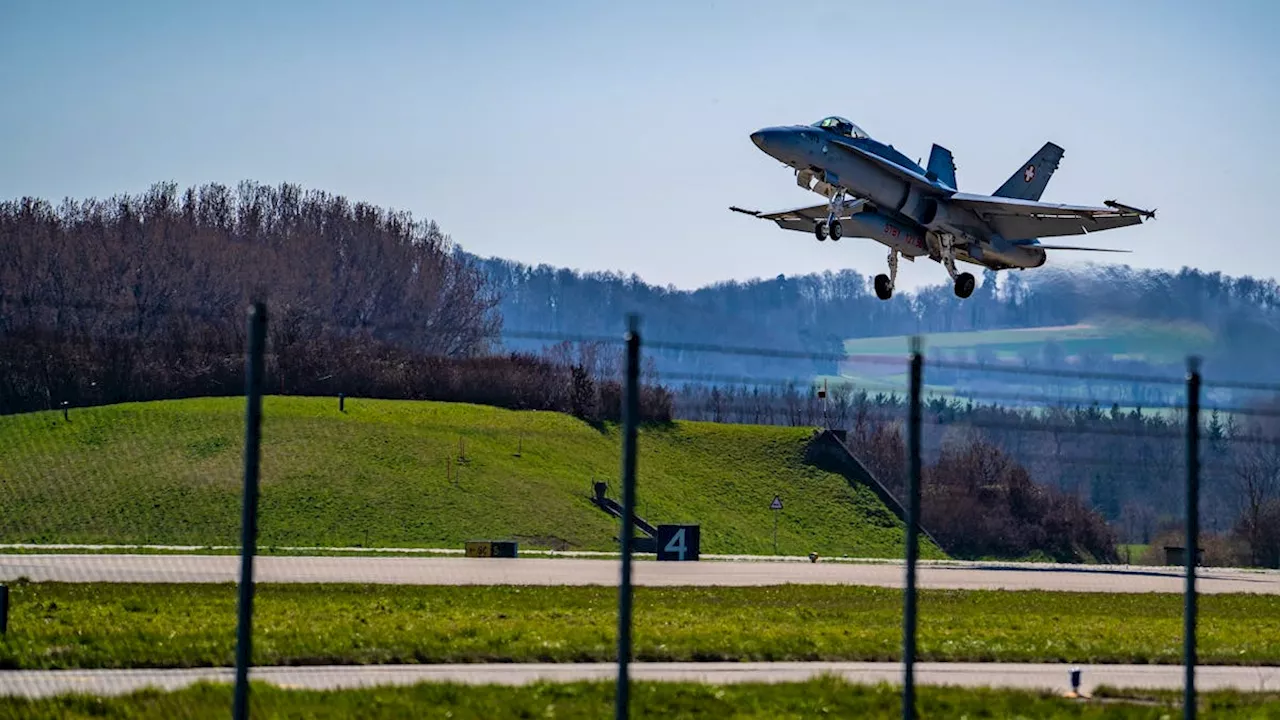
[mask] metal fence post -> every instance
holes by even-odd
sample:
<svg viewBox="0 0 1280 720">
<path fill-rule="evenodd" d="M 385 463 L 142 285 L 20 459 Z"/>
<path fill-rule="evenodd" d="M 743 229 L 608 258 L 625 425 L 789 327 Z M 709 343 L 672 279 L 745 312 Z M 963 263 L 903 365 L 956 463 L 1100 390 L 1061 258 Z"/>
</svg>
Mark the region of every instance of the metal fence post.
<svg viewBox="0 0 1280 720">
<path fill-rule="evenodd" d="M 8 629 L 9 599 L 9 588 L 5 585 L 0 585 L 0 635 L 6 634 Z"/>
<path fill-rule="evenodd" d="M 906 511 L 906 558 L 903 627 L 903 674 L 902 711 L 904 720 L 912 720 L 916 717 L 914 675 L 914 666 L 916 651 L 916 567 L 918 552 L 918 531 L 920 507 L 921 461 L 921 415 L 922 371 L 923 361 L 920 338 L 916 336 L 911 340 L 907 460 L 908 464 Z"/>
<path fill-rule="evenodd" d="M 244 483 L 242 512 L 241 569 L 239 596 L 233 717 L 242 720 L 248 717 L 248 672 L 251 660 L 251 646 L 253 599 L 253 563 L 256 547 L 261 414 L 266 316 L 266 308 L 261 302 L 253 304 L 249 311 L 248 330 L 248 347 L 246 361 L 246 421 L 243 463 Z"/>
<path fill-rule="evenodd" d="M 1187 439 L 1186 530 L 1186 577 L 1184 619 L 1184 718 L 1191 720 L 1197 717 L 1195 679 L 1197 610 L 1196 579 L 1196 565 L 1198 561 L 1199 533 L 1200 430 L 1199 426 L 1201 383 L 1199 358 L 1191 357 L 1188 361 L 1187 392 Z"/>
<path fill-rule="evenodd" d="M 615 700 L 615 718 L 622 720 L 629 716 L 629 664 L 631 656 L 632 604 L 632 551 L 634 527 L 633 515 L 636 499 L 636 445 L 639 416 L 639 360 L 640 340 L 637 315 L 628 315 L 628 330 L 626 336 L 626 374 L 623 392 L 622 503 L 623 514 L 621 526 L 621 579 L 619 592 L 618 643 L 618 670 Z"/>
</svg>

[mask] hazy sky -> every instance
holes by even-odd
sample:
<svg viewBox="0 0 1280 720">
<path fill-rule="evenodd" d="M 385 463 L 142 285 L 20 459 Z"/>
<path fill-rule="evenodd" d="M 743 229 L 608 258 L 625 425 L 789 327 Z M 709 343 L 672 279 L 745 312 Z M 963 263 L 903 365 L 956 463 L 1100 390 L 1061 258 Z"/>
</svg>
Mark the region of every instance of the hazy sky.
<svg viewBox="0 0 1280 720">
<path fill-rule="evenodd" d="M 947 1 L 820 3 L 679 0 L 334 2 L 310 0 L 191 2 L 0 0 L 0 198 L 90 196 L 143 191 L 154 182 L 293 182 L 429 217 L 472 253 L 593 270 L 619 270 L 676 287 L 846 267 L 881 273 L 886 249 L 870 240 L 825 242 L 726 210 L 730 204 L 777 210 L 821 200 L 795 186 L 792 172 L 754 148 L 747 135 L 759 127 L 843 115 L 915 159 L 937 142 L 954 151 L 962 191 L 990 193 L 1047 139 L 1067 149 L 1044 200 L 1096 204 L 1111 198 L 1160 211 L 1155 223 L 1072 240 L 1135 250 L 1133 256 L 1088 255 L 1148 267 L 1219 269 L 1230 274 L 1280 275 L 1280 239 L 1269 225 L 1280 150 L 1280 46 L 1274 45 L 1280 2 Z M 903 263 L 900 286 L 945 279 L 941 265 Z"/>
</svg>

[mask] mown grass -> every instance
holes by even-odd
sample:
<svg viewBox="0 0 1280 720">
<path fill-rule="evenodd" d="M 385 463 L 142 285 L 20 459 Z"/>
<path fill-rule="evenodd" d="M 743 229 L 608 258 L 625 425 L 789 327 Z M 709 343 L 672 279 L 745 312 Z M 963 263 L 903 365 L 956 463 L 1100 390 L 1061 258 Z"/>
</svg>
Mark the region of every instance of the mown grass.
<svg viewBox="0 0 1280 720">
<path fill-rule="evenodd" d="M 514 718 L 599 718 L 613 716 L 615 686 L 607 681 L 562 684 L 544 683 L 513 687 L 436 684 L 331 691 L 293 690 L 254 682 L 249 698 L 254 718 L 294 717 L 324 718 L 381 717 L 477 719 Z M 707 685 L 703 684 L 635 682 L 631 690 L 631 716 L 641 718 L 810 718 L 817 717 L 896 718 L 901 716 L 901 688 L 890 684 L 858 685 L 835 678 L 821 678 L 801 683 Z M 1111 718 L 1163 720 L 1181 713 L 1178 697 L 1130 699 L 1124 691 L 1111 692 L 1106 701 L 1071 700 L 1043 692 L 922 686 L 917 689 L 917 711 L 924 718 Z M 231 687 L 227 684 L 200 683 L 172 693 L 150 690 L 117 697 L 66 696 L 35 700 L 0 698 L 0 718 L 225 718 L 231 705 Z M 1202 693 L 1198 708 L 1209 718 L 1273 717 L 1280 712 L 1280 694 L 1221 692 Z"/>
<path fill-rule="evenodd" d="M 576 662 L 615 660 L 617 590 L 605 587 L 264 585 L 258 587 L 254 625 L 254 663 L 261 665 L 489 662 Z M 635 597 L 635 658 L 646 661 L 899 660 L 902 593 L 892 589 L 863 587 L 775 586 L 748 588 L 638 588 Z M 11 632 L 0 640 L 0 669 L 228 666 L 233 664 L 237 593 L 233 585 L 157 585 L 22 583 L 12 586 Z M 1177 663 L 1182 659 L 1180 595 L 928 590 L 920 593 L 919 648 L 920 659 L 946 661 Z M 1280 597 L 1265 595 L 1205 595 L 1200 602 L 1199 658 L 1205 664 L 1280 664 Z"/>
<path fill-rule="evenodd" d="M 616 426 L 598 428 L 559 413 L 510 411 L 464 404 L 348 399 L 343 414 L 334 398 L 267 397 L 264 404 L 260 546 L 460 547 L 468 539 L 517 539 L 527 548 L 613 550 L 618 523 L 589 502 L 592 480 L 607 480 L 616 498 L 621 441 Z M 206 398 L 71 410 L 69 423 L 58 412 L 0 416 L 0 542 L 225 545 L 239 542 L 243 400 L 236 398 Z M 775 494 L 784 498 L 777 534 L 780 553 L 892 557 L 902 555 L 903 524 L 866 488 L 803 463 L 803 451 L 813 429 L 681 422 L 642 430 L 640 439 L 638 513 L 652 522 L 700 523 L 704 553 L 772 554 L 774 517 L 768 505 Z M 925 542 L 924 557 L 943 556 Z"/>
</svg>

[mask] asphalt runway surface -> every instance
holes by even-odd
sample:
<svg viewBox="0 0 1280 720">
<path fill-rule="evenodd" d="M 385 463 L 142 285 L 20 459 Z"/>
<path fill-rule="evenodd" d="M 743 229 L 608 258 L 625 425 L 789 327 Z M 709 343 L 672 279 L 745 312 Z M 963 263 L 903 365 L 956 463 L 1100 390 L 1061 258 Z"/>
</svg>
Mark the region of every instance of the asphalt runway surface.
<svg viewBox="0 0 1280 720">
<path fill-rule="evenodd" d="M 419 585 L 616 585 L 620 579 L 618 560 L 570 558 L 529 558 L 260 556 L 255 559 L 255 581 L 270 583 L 362 583 Z M 926 589 L 995 589 L 1130 593 L 1183 591 L 1185 581 L 1177 567 L 1043 565 L 1002 563 L 950 563 L 921 565 L 918 570 L 918 587 Z M 32 581 L 172 583 L 236 582 L 239 574 L 239 558 L 231 555 L 87 554 L 0 554 L 0 582 L 24 577 Z M 659 562 L 646 560 L 633 563 L 635 584 L 643 586 L 752 586 L 784 584 L 864 585 L 886 587 L 903 587 L 902 563 L 884 563 L 729 561 Z M 1197 590 L 1202 593 L 1245 593 L 1280 594 L 1280 571 L 1203 568 L 1197 574 Z"/>
<path fill-rule="evenodd" d="M 266 667 L 252 668 L 250 678 L 283 687 L 323 690 L 436 682 L 517 685 L 535 682 L 609 681 L 616 678 L 616 666 L 609 663 L 547 664 Z M 1150 689 L 1181 689 L 1184 669 L 1178 665 L 1089 665 L 974 663 L 916 663 L 917 684 L 1038 689 L 1061 692 L 1069 691 L 1069 670 L 1074 667 L 1082 669 L 1080 690 L 1090 694 L 1100 683 L 1115 687 Z M 893 663 L 841 662 L 631 663 L 629 676 L 636 681 L 678 681 L 717 684 L 752 682 L 799 682 L 829 673 L 857 683 L 901 683 L 902 665 Z M 123 694 L 149 687 L 173 691 L 202 680 L 229 684 L 235 680 L 232 667 L 162 670 L 24 670 L 0 672 L 0 695 L 44 697 L 74 692 L 101 695 Z M 1196 673 L 1197 690 L 1233 689 L 1248 691 L 1280 689 L 1280 667 L 1200 666 Z"/>
</svg>

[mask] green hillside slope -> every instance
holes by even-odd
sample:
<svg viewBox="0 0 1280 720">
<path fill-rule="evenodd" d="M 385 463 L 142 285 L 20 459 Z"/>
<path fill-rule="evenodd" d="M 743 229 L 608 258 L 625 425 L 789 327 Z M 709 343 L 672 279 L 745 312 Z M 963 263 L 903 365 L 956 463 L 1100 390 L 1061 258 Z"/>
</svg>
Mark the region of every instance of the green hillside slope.
<svg viewBox="0 0 1280 720">
<path fill-rule="evenodd" d="M 607 480 L 616 498 L 621 443 L 616 427 L 599 429 L 565 415 L 446 403 L 350 400 L 341 414 L 334 399 L 271 397 L 265 399 L 260 533 L 261 546 L 311 546 L 458 547 L 471 538 L 517 538 L 525 548 L 614 550 L 617 522 L 588 502 L 592 479 Z M 243 400 L 218 398 L 133 404 L 73 410 L 68 423 L 57 412 L 0 417 L 0 542 L 235 544 L 238 540 L 241 487 Z M 772 553 L 774 518 L 767 505 L 776 493 L 785 499 L 778 523 L 779 552 L 882 557 L 901 555 L 902 525 L 867 489 L 802 463 L 802 455 L 812 429 L 680 422 L 640 433 L 639 513 L 651 522 L 700 522 L 703 553 Z"/>
</svg>

